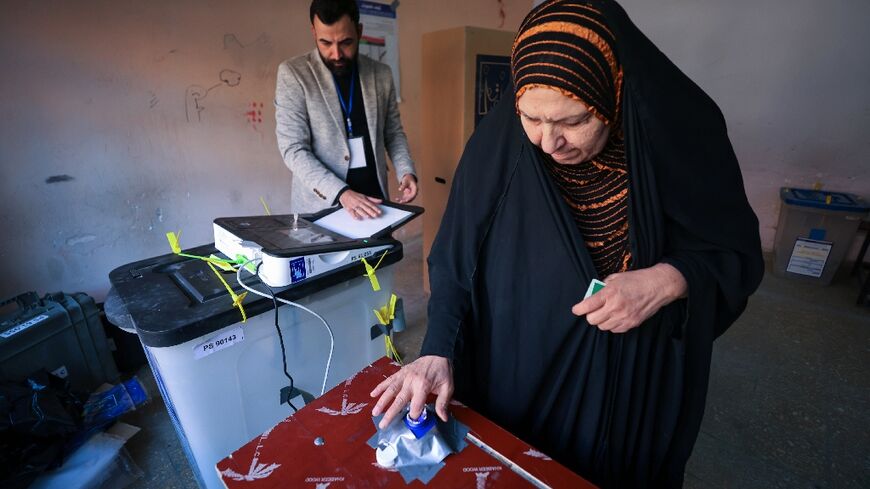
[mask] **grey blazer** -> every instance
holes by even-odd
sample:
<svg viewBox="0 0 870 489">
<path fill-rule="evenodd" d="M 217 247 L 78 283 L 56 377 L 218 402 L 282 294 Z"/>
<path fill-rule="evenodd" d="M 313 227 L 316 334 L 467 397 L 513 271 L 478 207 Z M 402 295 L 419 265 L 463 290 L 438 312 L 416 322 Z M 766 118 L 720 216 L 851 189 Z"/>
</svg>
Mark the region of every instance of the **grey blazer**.
<svg viewBox="0 0 870 489">
<path fill-rule="evenodd" d="M 302 213 L 314 212 L 333 205 L 339 191 L 344 187 L 349 166 L 350 152 L 344 128 L 344 120 L 332 74 L 323 62 L 316 48 L 311 52 L 281 63 L 278 69 L 275 100 L 276 132 L 279 149 L 285 163 L 293 174 L 291 190 L 291 211 Z M 374 153 L 378 179 L 384 196 L 388 196 L 387 172 L 385 150 L 389 153 L 398 180 L 406 174 L 416 174 L 400 119 L 392 75 L 389 66 L 359 54 L 358 68 L 367 122 Z"/>
</svg>

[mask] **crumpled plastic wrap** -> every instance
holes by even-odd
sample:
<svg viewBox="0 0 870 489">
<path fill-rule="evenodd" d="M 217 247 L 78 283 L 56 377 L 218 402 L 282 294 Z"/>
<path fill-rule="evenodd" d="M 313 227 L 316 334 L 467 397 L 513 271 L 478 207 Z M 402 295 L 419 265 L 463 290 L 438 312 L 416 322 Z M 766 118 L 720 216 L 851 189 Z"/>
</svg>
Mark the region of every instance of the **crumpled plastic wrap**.
<svg viewBox="0 0 870 489">
<path fill-rule="evenodd" d="M 376 450 L 376 460 L 382 467 L 399 469 L 419 465 L 436 465 L 453 452 L 434 425 L 419 438 L 405 423 L 403 417 L 394 420 L 389 426 L 379 431 L 378 442 Z M 422 417 L 431 416 L 424 411 Z M 405 416 L 409 416 L 406 411 Z"/>
<path fill-rule="evenodd" d="M 446 423 L 441 421 L 435 416 L 433 405 L 427 405 L 428 415 L 436 421 L 435 425 L 419 438 L 406 426 L 404 419 L 408 412 L 407 408 L 388 426 L 382 430 L 378 430 L 368 441 L 369 446 L 375 449 L 375 457 L 380 466 L 399 472 L 407 484 L 416 479 L 427 484 L 445 464 L 444 459 L 450 454 L 460 452 L 467 444 L 464 439 L 470 428 L 451 417 Z M 382 416 L 373 418 L 376 428 Z"/>
</svg>

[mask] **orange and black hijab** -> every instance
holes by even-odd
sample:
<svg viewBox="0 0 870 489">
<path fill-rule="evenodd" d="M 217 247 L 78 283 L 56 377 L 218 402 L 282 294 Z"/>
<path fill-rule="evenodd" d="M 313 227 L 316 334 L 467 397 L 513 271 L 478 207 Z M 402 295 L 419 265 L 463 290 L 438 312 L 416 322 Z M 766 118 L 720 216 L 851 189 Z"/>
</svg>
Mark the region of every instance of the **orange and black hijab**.
<svg viewBox="0 0 870 489">
<path fill-rule="evenodd" d="M 517 100 L 528 89 L 538 87 L 553 89 L 586 105 L 590 111 L 604 123 L 610 125 L 618 122 L 622 79 L 622 71 L 617 58 L 615 47 L 616 40 L 600 10 L 587 1 L 547 1 L 530 13 L 521 26 L 513 46 L 511 64 Z"/>
<path fill-rule="evenodd" d="M 631 263 L 628 210 L 629 179 L 619 116 L 622 74 L 616 53 L 616 40 L 602 12 L 587 1 L 557 0 L 544 3 L 530 13 L 521 26 L 513 46 L 512 68 L 517 100 L 530 88 L 551 89 L 580 102 L 596 117 L 610 128 L 609 138 L 602 151 L 591 160 L 575 165 L 558 164 L 550 158 L 544 158 L 545 165 L 571 212 L 572 216 L 582 235 L 598 274 L 603 278 L 612 273 L 628 270 Z"/>
</svg>

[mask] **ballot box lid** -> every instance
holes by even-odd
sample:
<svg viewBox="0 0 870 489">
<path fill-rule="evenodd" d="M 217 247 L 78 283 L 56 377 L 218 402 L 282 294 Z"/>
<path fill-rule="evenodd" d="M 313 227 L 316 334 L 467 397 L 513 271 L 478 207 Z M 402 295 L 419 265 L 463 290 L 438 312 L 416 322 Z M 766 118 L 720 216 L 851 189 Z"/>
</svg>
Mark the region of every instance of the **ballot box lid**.
<svg viewBox="0 0 870 489">
<path fill-rule="evenodd" d="M 124 265 L 113 270 L 109 275 L 110 281 L 127 310 L 138 335 L 145 346 L 156 347 L 175 346 L 211 333 L 242 320 L 240 309 L 234 305 L 225 285 L 205 261 L 170 253 Z M 336 270 L 275 291 L 278 297 L 293 301 L 349 280 L 366 274 L 364 263 L 356 262 Z M 272 309 L 273 303 L 271 299 L 248 293 L 242 302 L 247 317 L 256 316 Z M 382 240 L 390 246 L 378 268 L 386 267 L 401 260 L 403 253 L 402 243 L 391 238 Z M 219 253 L 212 243 L 183 251 L 184 254 L 207 257 Z M 235 272 L 219 272 L 237 295 L 246 291 L 238 284 Z M 264 290 L 258 279 L 244 270 L 241 275 L 246 284 Z"/>
<path fill-rule="evenodd" d="M 862 214 L 867 213 L 870 209 L 870 205 L 858 196 L 850 193 L 821 190 L 782 187 L 780 193 L 783 202 L 790 205 L 815 208 L 824 210 L 852 212 Z"/>
</svg>

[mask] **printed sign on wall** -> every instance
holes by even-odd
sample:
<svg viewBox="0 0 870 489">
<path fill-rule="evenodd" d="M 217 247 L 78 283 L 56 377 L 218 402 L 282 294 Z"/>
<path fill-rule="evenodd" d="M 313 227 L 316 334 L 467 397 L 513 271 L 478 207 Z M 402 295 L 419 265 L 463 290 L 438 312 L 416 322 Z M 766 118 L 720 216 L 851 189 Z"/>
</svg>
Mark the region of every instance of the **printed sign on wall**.
<svg viewBox="0 0 870 489">
<path fill-rule="evenodd" d="M 475 119 L 474 124 L 476 128 L 480 121 L 496 104 L 501 98 L 504 93 L 511 85 L 510 56 L 477 55 L 476 59 L 475 100 Z"/>
<path fill-rule="evenodd" d="M 397 101 L 401 102 L 401 95 L 396 11 L 389 5 L 371 1 L 363 0 L 359 2 L 360 22 L 363 26 L 363 34 L 359 47 L 359 53 L 386 64 L 390 66 L 395 84 Z"/>
</svg>

